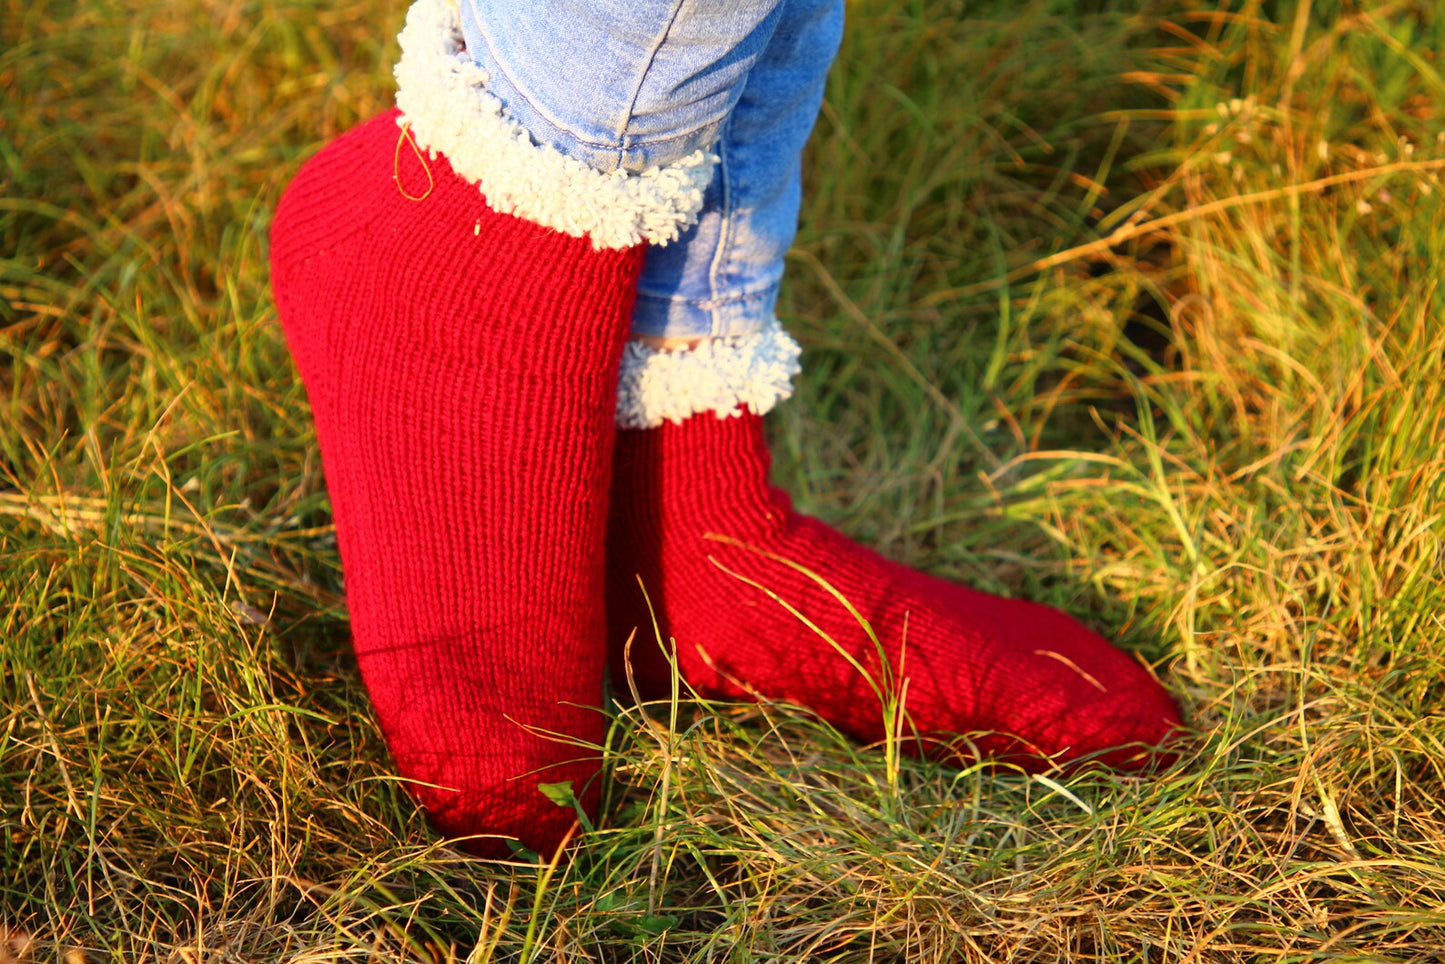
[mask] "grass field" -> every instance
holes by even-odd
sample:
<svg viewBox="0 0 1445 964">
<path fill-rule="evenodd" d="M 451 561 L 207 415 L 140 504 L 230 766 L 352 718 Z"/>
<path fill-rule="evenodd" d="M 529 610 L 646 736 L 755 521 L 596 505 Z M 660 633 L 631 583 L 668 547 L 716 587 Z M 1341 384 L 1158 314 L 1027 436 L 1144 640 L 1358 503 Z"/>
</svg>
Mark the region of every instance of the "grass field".
<svg viewBox="0 0 1445 964">
<path fill-rule="evenodd" d="M 565 866 L 488 865 L 436 844 L 394 780 L 350 654 L 335 545 L 307 404 L 283 346 L 266 280 L 267 225 L 281 186 L 319 144 L 389 104 L 400 2 L 284 0 L 0 0 L 0 698 L 0 961 L 379 961 L 1256 962 L 1445 961 L 1445 11 L 1429 0 L 1292 3 L 879 0 L 858 1 L 808 160 L 808 199 L 782 313 L 807 350 L 798 394 L 772 421 L 779 474 L 803 507 L 898 559 L 936 573 L 1062 606 L 1150 661 L 1184 708 L 1193 733 L 1178 764 L 1155 776 L 1022 776 L 884 760 L 795 709 L 686 704 L 619 716 L 611 732 L 606 813 Z"/>
</svg>

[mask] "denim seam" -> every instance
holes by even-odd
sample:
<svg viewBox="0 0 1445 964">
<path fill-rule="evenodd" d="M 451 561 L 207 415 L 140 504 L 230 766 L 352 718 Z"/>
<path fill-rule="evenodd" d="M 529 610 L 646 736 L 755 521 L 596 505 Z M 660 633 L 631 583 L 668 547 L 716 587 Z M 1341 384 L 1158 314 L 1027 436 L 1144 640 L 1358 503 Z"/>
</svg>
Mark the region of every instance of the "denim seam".
<svg viewBox="0 0 1445 964">
<path fill-rule="evenodd" d="M 627 134 L 625 130 L 616 132 L 612 142 L 599 141 L 576 129 L 573 125 L 549 111 L 509 68 L 497 50 L 485 23 L 479 23 L 480 31 L 487 45 L 492 62 L 518 96 L 524 100 L 528 107 L 555 129 L 573 140 L 582 148 L 616 155 L 615 163 L 623 167 L 627 151 L 652 150 L 695 137 L 700 133 L 725 122 L 735 105 L 736 97 L 725 111 L 696 123 L 684 130 L 671 132 L 663 136 L 649 137 Z M 650 53 L 647 65 L 638 75 L 636 87 L 626 113 L 624 124 L 629 123 L 646 77 L 654 62 L 657 52 L 666 40 L 686 0 L 679 0 L 666 26 L 661 32 Z"/>
<path fill-rule="evenodd" d="M 719 158 L 715 172 L 720 193 L 720 218 L 721 228 L 718 244 L 709 269 L 709 284 L 710 294 L 715 296 L 719 288 L 719 272 L 727 258 L 726 251 L 732 242 L 733 228 L 731 215 L 732 195 L 729 173 L 729 161 L 727 143 L 727 134 L 731 121 L 730 117 L 720 132 L 717 154 Z M 715 303 L 713 307 L 705 309 L 708 313 L 710 333 L 716 334 L 722 327 L 723 319 L 718 316 L 719 306 L 714 296 L 708 300 Z"/>
<path fill-rule="evenodd" d="M 492 63 L 505 78 L 515 92 L 527 102 L 528 106 L 540 116 L 559 130 L 577 136 L 560 119 L 554 118 L 520 82 L 508 68 L 506 63 L 498 53 L 485 22 L 479 22 L 480 31 L 487 45 Z"/>
<path fill-rule="evenodd" d="M 647 300 L 655 303 L 690 306 L 709 313 L 714 310 L 752 302 L 765 300 L 781 287 L 776 283 L 770 283 L 764 288 L 757 290 L 723 298 L 689 299 L 656 294 L 639 290 L 636 296 L 638 300 Z"/>
<path fill-rule="evenodd" d="M 642 88 L 649 72 L 655 64 L 657 54 L 671 32 L 686 0 L 677 0 L 665 25 L 656 38 L 649 53 L 645 64 L 637 75 L 633 93 L 628 102 L 624 117 L 619 119 L 624 128 L 614 133 L 619 145 L 618 165 L 622 163 L 622 155 L 625 151 L 626 128 L 634 114 L 637 102 L 640 97 Z"/>
</svg>

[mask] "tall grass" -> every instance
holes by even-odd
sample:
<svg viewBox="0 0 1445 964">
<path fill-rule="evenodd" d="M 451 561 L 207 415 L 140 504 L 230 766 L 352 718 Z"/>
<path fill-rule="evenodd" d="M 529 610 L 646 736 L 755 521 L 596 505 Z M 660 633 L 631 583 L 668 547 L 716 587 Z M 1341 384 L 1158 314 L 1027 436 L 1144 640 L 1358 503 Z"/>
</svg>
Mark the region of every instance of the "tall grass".
<svg viewBox="0 0 1445 964">
<path fill-rule="evenodd" d="M 1185 707 L 1195 734 L 1179 764 L 1150 778 L 957 771 L 853 745 L 805 712 L 784 706 L 655 705 L 614 718 L 603 820 L 564 865 L 488 865 L 437 844 L 395 782 L 348 649 L 339 567 L 307 406 L 279 336 L 265 276 L 266 228 L 277 193 L 306 154 L 387 103 L 400 3 L 3 0 L 0 58 L 0 458 L 0 961 L 1139 961 L 1433 961 L 1445 959 L 1445 387 L 1445 210 L 1445 15 L 1431 2 L 1277 3 L 858 2 L 808 161 L 809 198 L 783 309 L 806 348 L 804 379 L 773 425 L 779 476 L 805 507 L 914 566 L 1067 608 L 1147 658 Z"/>
</svg>

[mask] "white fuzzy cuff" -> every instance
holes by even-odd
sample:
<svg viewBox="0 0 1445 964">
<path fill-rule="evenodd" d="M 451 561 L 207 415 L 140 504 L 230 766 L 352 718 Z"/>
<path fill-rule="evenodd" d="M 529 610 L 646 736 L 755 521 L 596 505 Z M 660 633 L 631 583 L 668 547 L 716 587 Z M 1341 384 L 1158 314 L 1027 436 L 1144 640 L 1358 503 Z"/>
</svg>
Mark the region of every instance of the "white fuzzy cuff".
<svg viewBox="0 0 1445 964">
<path fill-rule="evenodd" d="M 410 8 L 400 37 L 401 55 L 394 72 L 399 87 L 395 102 L 402 113 L 398 123 L 409 127 L 419 146 L 434 158 L 442 153 L 459 176 L 477 185 L 493 210 L 518 216 L 573 236 L 589 236 L 596 248 L 627 248 L 642 242 L 665 245 L 695 220 L 717 157 L 702 149 L 675 163 L 639 172 L 601 172 L 548 146 L 535 144 L 525 129 L 504 114 L 501 102 L 486 89 L 488 74 L 465 54 L 456 0 L 418 0 Z"/>
<path fill-rule="evenodd" d="M 774 319 L 759 333 L 708 339 L 694 348 L 670 351 L 650 348 L 635 340 L 629 341 L 622 360 L 616 420 L 620 428 L 653 428 L 667 421 L 680 422 L 694 414 L 711 411 L 721 418 L 737 415 L 740 403 L 761 416 L 792 394 L 791 378 L 799 372 L 800 347 Z"/>
</svg>

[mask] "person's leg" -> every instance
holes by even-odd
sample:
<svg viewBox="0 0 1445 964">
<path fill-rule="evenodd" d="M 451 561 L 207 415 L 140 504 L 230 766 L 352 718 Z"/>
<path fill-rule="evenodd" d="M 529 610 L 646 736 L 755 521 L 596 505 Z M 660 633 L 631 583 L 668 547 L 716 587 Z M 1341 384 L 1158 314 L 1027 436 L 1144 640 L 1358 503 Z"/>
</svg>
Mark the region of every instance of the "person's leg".
<svg viewBox="0 0 1445 964">
<path fill-rule="evenodd" d="M 773 37 L 780 0 L 461 0 L 460 16 L 469 58 L 488 75 L 488 90 L 533 139 L 600 171 L 639 171 L 698 152 L 711 152 L 741 93 L 744 80 Z"/>
<path fill-rule="evenodd" d="M 696 223 L 677 244 L 649 249 L 634 314 L 633 334 L 642 337 L 680 339 L 758 334 L 771 326 L 786 254 L 796 234 L 802 193 L 801 154 L 817 117 L 828 72 L 841 42 L 844 13 L 843 0 L 784 0 L 776 14 L 774 31 L 749 72 L 715 149 L 720 161 Z"/>
<path fill-rule="evenodd" d="M 448 0 L 419 0 L 408 15 L 397 72 L 398 108 L 347 133 L 308 162 L 285 192 L 271 230 L 273 288 L 287 339 L 311 399 L 335 516 L 358 664 L 398 768 L 434 823 L 450 835 L 497 834 L 550 850 L 574 820 L 538 791 L 537 783 L 571 782 L 587 807 L 597 800 L 595 746 L 603 737 L 601 676 L 605 653 L 602 561 L 618 364 L 647 244 L 672 240 L 694 220 L 713 164 L 705 137 L 694 144 L 655 125 L 656 142 L 625 167 L 591 164 L 527 132 L 489 90 L 490 75 L 464 46 L 458 11 Z M 612 25 L 559 1 L 548 24 L 553 33 L 595 37 L 575 55 L 603 48 Z M 549 71 L 619 77 L 627 65 L 580 59 L 561 69 L 549 48 Z M 681 69 L 663 43 L 630 68 L 645 79 L 655 63 Z M 771 15 L 762 4 L 751 22 L 730 20 L 744 39 Z M 497 841 L 480 840 L 470 849 L 505 854 Z"/>
<path fill-rule="evenodd" d="M 666 694 L 670 669 L 652 634 L 654 612 L 664 639 L 675 638 L 677 663 L 686 681 L 704 695 L 726 698 L 775 697 L 806 705 L 845 731 L 867 741 L 883 740 L 885 715 L 870 680 L 905 695 L 909 725 L 930 739 L 980 733 L 962 757 L 978 752 L 1037 768 L 1094 754 L 1116 767 L 1140 766 L 1153 757 L 1127 744 L 1157 744 L 1179 721 L 1170 697 L 1136 662 L 1061 612 L 1031 603 L 997 598 L 909 570 L 794 512 L 786 495 L 768 485 L 769 458 L 759 417 L 789 393 L 797 348 L 771 319 L 777 274 L 796 222 L 799 154 L 820 104 L 827 59 L 836 44 L 842 5 L 831 0 L 786 0 L 772 41 L 753 68 L 718 149 L 722 161 L 697 225 L 677 248 L 649 251 L 633 334 L 675 339 L 707 337 L 690 350 L 659 350 L 635 339 L 627 348 L 619 394 L 619 432 L 608 539 L 609 616 L 614 676 L 624 675 L 623 646 L 634 635 L 630 668 L 645 698 Z"/>
</svg>

